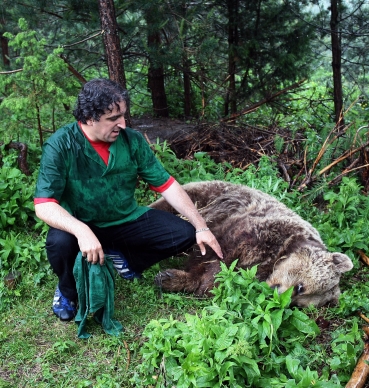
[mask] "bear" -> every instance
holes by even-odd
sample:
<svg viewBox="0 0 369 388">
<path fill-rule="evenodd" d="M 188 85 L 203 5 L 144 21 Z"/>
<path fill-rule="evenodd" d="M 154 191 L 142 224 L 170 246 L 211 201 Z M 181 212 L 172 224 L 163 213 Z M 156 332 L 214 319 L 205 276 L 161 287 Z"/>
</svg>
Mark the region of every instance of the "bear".
<svg viewBox="0 0 369 388">
<path fill-rule="evenodd" d="M 275 198 L 259 190 L 240 184 L 214 180 L 189 183 L 182 186 L 196 206 L 220 244 L 224 256 L 222 260 L 228 267 L 233 261 L 238 260 L 236 268 L 249 269 L 257 264 L 257 279 L 266 282 L 270 287 L 276 288 L 280 294 L 293 286 L 291 306 L 305 307 L 312 305 L 318 307 L 328 304 L 337 304 L 340 294 L 339 282 L 341 274 L 351 270 L 353 266 L 351 259 L 343 253 L 328 251 L 316 229 L 308 222 Z M 196 245 L 190 253 L 184 269 L 169 269 L 159 272 L 155 278 L 155 283 L 166 291 L 192 293 L 199 296 L 211 296 L 211 290 L 214 286 L 215 276 L 220 270 L 220 259 L 210 247 L 206 248 L 206 253 L 203 257 Z M 148 206 L 175 213 L 173 209 L 162 197 Z"/>
</svg>

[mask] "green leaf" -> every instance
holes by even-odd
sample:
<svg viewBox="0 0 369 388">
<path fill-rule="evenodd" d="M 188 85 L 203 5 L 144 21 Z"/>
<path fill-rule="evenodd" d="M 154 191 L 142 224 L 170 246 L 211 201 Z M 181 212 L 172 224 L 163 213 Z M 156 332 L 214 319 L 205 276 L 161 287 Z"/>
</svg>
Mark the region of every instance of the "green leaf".
<svg viewBox="0 0 369 388">
<path fill-rule="evenodd" d="M 223 333 L 217 341 L 216 341 L 214 346 L 219 350 L 227 349 L 232 343 L 234 339 L 234 337 L 238 330 L 238 327 L 234 325 L 226 328 Z"/>
<path fill-rule="evenodd" d="M 300 366 L 300 361 L 297 359 L 292 358 L 291 355 L 287 355 L 286 360 L 286 364 L 289 374 L 290 372 L 291 377 L 297 378 L 299 376 L 297 375 L 299 364 Z"/>
<path fill-rule="evenodd" d="M 291 320 L 291 324 L 299 331 L 306 334 L 312 334 L 316 335 L 320 333 L 320 331 L 317 325 L 313 320 L 309 319 L 309 317 L 301 311 L 295 308 L 292 315 Z"/>
<path fill-rule="evenodd" d="M 292 296 L 293 291 L 293 287 L 288 288 L 286 291 L 279 295 L 281 304 L 281 308 L 285 308 L 286 307 L 290 304 Z"/>
</svg>

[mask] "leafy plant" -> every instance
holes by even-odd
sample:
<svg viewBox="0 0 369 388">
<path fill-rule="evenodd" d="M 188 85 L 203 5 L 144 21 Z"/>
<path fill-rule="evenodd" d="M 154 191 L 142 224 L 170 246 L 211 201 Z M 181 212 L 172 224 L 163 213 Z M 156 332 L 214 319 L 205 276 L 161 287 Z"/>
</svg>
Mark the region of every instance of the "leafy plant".
<svg viewBox="0 0 369 388">
<path fill-rule="evenodd" d="M 179 388 L 188 387 L 221 387 L 225 384 L 234 387 L 296 386 L 301 387 L 310 387 L 313 380 L 317 382 L 315 386 L 328 387 L 339 386 L 337 379 L 330 379 L 326 376 L 319 377 L 317 371 L 311 371 L 303 357 L 297 358 L 291 355 L 297 346 L 301 350 L 303 345 L 320 333 L 317 325 L 301 310 L 288 308 L 292 293 L 292 288 L 281 295 L 270 289 L 268 285 L 255 279 L 257 267 L 247 270 L 235 271 L 236 261 L 228 268 L 222 263 L 222 269 L 216 278 L 218 285 L 214 290 L 213 306 L 205 307 L 199 315 L 185 314 L 185 321 L 170 319 L 152 320 L 146 327 L 143 334 L 147 339 L 141 351 L 143 361 L 132 381 L 139 386 L 146 386 L 150 384 L 175 385 Z"/>
<path fill-rule="evenodd" d="M 25 225 L 29 218 L 34 218 L 33 197 L 34 186 L 29 184 L 30 179 L 23 175 L 19 169 L 6 166 L 2 166 L 0 170 L 0 230 L 4 230 L 13 225 Z"/>
</svg>

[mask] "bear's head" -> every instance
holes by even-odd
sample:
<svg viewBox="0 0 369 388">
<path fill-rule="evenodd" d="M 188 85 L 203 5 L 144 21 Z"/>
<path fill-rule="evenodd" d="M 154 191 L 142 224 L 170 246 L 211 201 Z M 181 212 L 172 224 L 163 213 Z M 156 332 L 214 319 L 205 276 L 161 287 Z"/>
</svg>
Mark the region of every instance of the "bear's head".
<svg viewBox="0 0 369 388">
<path fill-rule="evenodd" d="M 322 306 L 328 303 L 336 304 L 340 295 L 339 283 L 341 274 L 350 270 L 353 268 L 353 263 L 347 255 L 338 252 L 332 253 L 320 248 L 313 246 L 304 246 L 282 257 L 275 263 L 273 271 L 266 281 L 271 288 L 277 288 L 279 293 L 282 293 L 293 286 L 292 302 L 290 304 L 301 307 L 306 307 L 309 305 Z"/>
</svg>

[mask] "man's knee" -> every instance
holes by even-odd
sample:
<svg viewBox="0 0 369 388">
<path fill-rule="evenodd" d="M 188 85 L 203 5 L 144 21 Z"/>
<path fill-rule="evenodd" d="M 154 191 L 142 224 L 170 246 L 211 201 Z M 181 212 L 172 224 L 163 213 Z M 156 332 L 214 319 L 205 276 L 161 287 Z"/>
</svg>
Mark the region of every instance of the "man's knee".
<svg viewBox="0 0 369 388">
<path fill-rule="evenodd" d="M 78 250 L 78 244 L 77 240 L 75 236 L 67 232 L 54 228 L 50 228 L 46 240 L 46 247 L 47 251 L 58 250 L 67 250 L 72 249 L 73 251 Z"/>
</svg>

